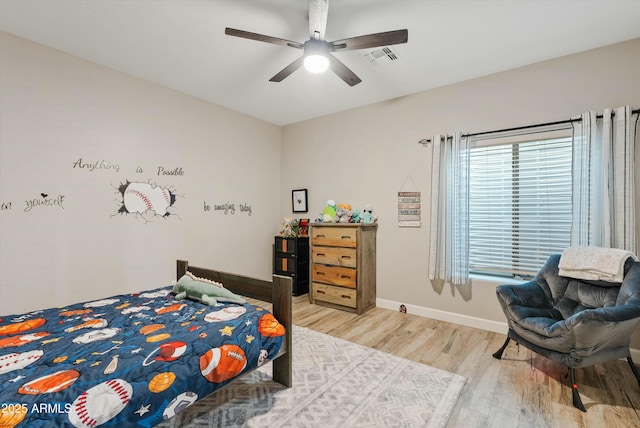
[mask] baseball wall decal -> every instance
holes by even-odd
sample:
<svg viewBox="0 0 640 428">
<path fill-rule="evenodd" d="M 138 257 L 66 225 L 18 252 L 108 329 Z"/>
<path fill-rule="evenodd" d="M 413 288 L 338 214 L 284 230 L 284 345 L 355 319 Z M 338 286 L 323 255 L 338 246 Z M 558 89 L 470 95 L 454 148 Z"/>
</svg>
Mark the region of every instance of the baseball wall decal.
<svg viewBox="0 0 640 428">
<path fill-rule="evenodd" d="M 175 196 L 169 189 L 143 182 L 128 182 L 118 188 L 123 197 L 123 205 L 119 212 L 133 214 L 144 214 L 149 212 L 157 216 L 169 216 L 168 210 L 175 202 Z"/>
</svg>

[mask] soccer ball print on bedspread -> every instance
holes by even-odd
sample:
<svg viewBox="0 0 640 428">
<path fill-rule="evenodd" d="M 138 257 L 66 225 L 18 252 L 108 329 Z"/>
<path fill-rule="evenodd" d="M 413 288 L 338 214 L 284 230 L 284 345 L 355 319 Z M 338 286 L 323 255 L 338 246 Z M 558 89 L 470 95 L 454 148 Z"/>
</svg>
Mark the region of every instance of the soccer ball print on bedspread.
<svg viewBox="0 0 640 428">
<path fill-rule="evenodd" d="M 284 328 L 269 312 L 250 304 L 221 304 L 210 306 L 187 300 L 176 301 L 169 286 L 140 293 L 119 295 L 111 298 L 24 314 L 0 317 L 0 427 L 34 427 L 63 426 L 88 427 L 104 426 L 135 425 L 151 427 L 175 414 L 229 382 L 234 377 L 256 367 L 277 354 L 283 342 Z"/>
</svg>

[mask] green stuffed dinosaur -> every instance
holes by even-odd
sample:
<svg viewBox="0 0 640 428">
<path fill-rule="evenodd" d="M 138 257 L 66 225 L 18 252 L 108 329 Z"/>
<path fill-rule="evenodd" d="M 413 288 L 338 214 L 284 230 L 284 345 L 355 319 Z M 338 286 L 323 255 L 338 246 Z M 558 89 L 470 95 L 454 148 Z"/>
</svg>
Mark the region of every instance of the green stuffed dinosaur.
<svg viewBox="0 0 640 428">
<path fill-rule="evenodd" d="M 219 283 L 202 279 L 187 273 L 181 277 L 173 287 L 173 292 L 176 293 L 175 300 L 181 300 L 188 298 L 197 301 L 207 305 L 213 306 L 220 302 L 226 302 L 244 304 L 246 300 L 226 289 Z"/>
</svg>

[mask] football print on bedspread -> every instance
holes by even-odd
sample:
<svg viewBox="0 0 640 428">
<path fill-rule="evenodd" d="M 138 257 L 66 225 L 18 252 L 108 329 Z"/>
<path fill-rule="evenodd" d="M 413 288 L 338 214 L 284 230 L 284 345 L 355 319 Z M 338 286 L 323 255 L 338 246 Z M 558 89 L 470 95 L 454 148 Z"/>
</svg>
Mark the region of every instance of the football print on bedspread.
<svg viewBox="0 0 640 428">
<path fill-rule="evenodd" d="M 44 376 L 43 376 L 26 383 L 18 389 L 18 394 L 31 395 L 45 394 L 57 392 L 67 388 L 73 384 L 81 374 L 75 370 L 61 370 Z"/>
<path fill-rule="evenodd" d="M 175 304 L 161 308 L 155 309 L 156 314 L 161 315 L 165 314 L 182 310 L 183 308 L 187 306 L 186 304 L 182 303 L 175 303 Z"/>
<path fill-rule="evenodd" d="M 39 327 L 45 324 L 46 320 L 43 318 L 34 318 L 34 319 L 23 321 L 5 325 L 0 327 L 0 335 L 12 335 L 28 331 Z"/>
<path fill-rule="evenodd" d="M 33 341 L 49 335 L 49 332 L 38 332 L 34 333 L 18 336 L 7 337 L 0 340 L 0 348 L 15 347 L 24 345 Z"/>
<path fill-rule="evenodd" d="M 245 352 L 239 346 L 231 344 L 225 344 L 219 347 L 210 349 L 200 357 L 200 369 L 203 376 L 209 381 L 215 383 L 221 383 L 234 377 L 241 373 L 246 366 L 247 362 Z"/>
<path fill-rule="evenodd" d="M 92 328 L 96 329 L 103 328 L 107 326 L 107 321 L 103 319 L 90 319 L 80 324 L 63 330 L 68 333 L 74 332 L 81 329 Z"/>
<path fill-rule="evenodd" d="M 144 325 L 144 326 L 140 328 L 139 333 L 143 334 L 144 335 L 148 335 L 166 327 L 165 326 L 164 324 L 151 324 L 149 325 Z"/>
</svg>

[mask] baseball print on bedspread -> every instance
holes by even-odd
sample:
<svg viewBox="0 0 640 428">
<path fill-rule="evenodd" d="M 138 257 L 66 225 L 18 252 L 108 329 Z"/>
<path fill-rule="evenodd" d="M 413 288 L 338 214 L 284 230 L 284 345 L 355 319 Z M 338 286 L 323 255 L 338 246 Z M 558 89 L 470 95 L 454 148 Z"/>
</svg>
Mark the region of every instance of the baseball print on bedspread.
<svg viewBox="0 0 640 428">
<path fill-rule="evenodd" d="M 140 293 L 126 294 L 99 300 L 24 314 L 0 317 L 0 427 L 30 427 L 66 426 L 85 427 L 110 426 L 135 426 L 150 427 L 175 414 L 229 382 L 233 377 L 255 368 L 277 354 L 283 342 L 284 330 L 272 314 L 260 307 L 249 304 L 219 304 L 213 307 L 187 300 L 176 301 L 169 286 Z"/>
</svg>

